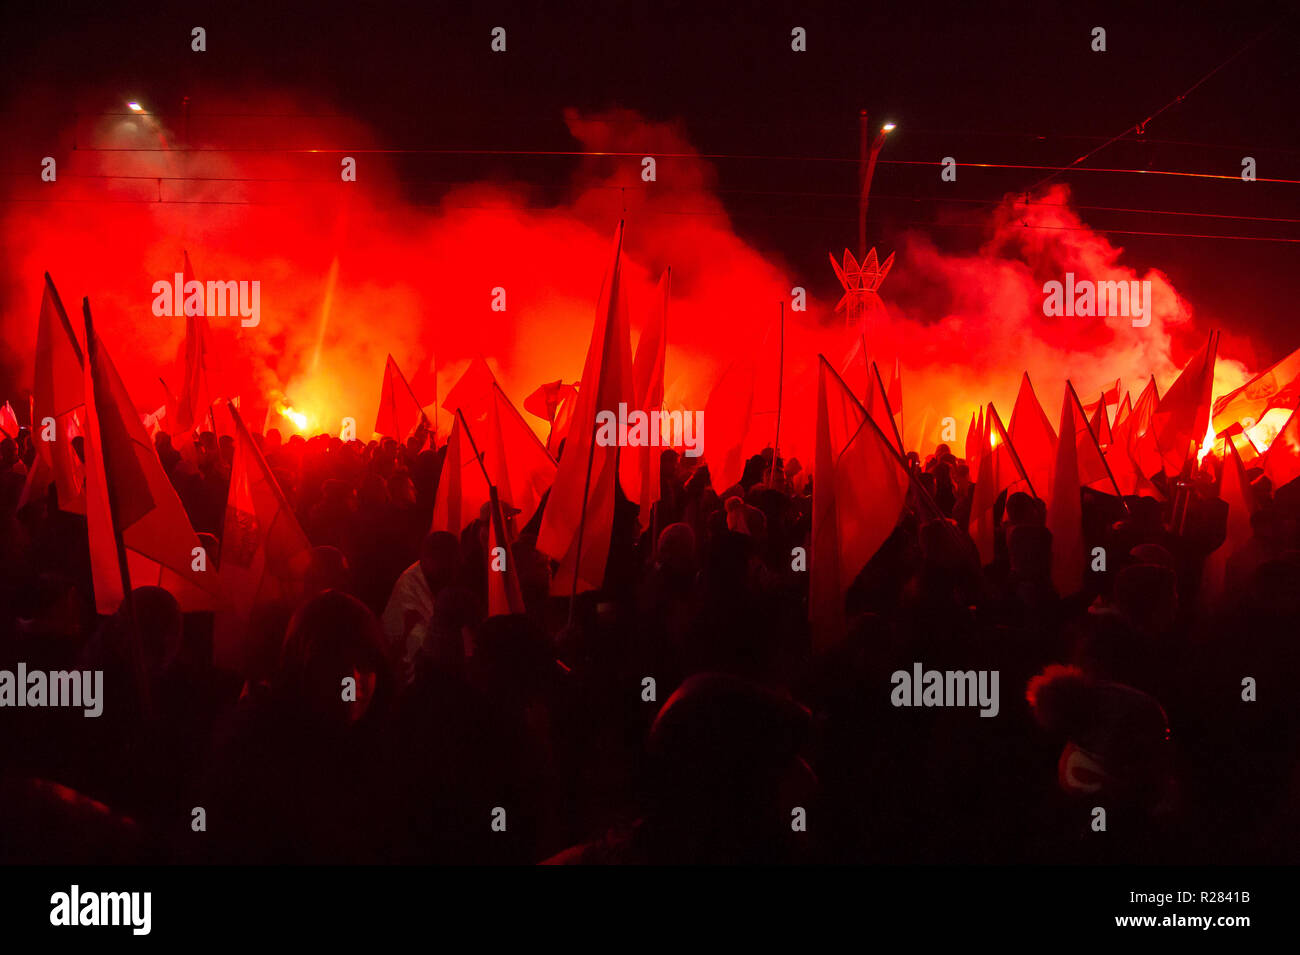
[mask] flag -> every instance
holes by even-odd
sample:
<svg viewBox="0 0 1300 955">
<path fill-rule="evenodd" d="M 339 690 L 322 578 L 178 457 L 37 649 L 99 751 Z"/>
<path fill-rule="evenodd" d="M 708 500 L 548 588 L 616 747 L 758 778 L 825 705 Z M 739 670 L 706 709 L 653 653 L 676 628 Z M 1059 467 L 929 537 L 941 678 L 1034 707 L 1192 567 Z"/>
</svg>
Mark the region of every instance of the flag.
<svg viewBox="0 0 1300 955">
<path fill-rule="evenodd" d="M 1160 453 L 1165 474 L 1172 477 L 1181 473 L 1188 459 L 1193 459 L 1205 439 L 1208 428 L 1218 335 L 1212 332 L 1205 345 L 1188 362 L 1157 406 L 1153 416 L 1151 430 Z"/>
<path fill-rule="evenodd" d="M 975 431 L 975 443 L 973 447 L 969 440 L 969 431 L 966 452 L 966 461 L 970 477 L 973 483 L 977 479 L 982 452 L 990 445 L 986 427 L 984 407 L 981 403 L 978 409 L 978 418 Z"/>
<path fill-rule="evenodd" d="M 1117 410 L 1112 427 L 1112 443 L 1116 438 L 1115 429 L 1119 428 L 1132 412 L 1132 408 L 1130 395 L 1126 392 Z"/>
<path fill-rule="evenodd" d="M 752 358 L 745 357 L 734 360 L 714 385 L 706 402 L 704 413 L 709 435 L 705 456 L 713 489 L 720 493 L 738 482 L 742 476 L 745 462 L 745 442 L 753 421 L 753 406 L 756 371 Z"/>
<path fill-rule="evenodd" d="M 544 383 L 527 396 L 523 401 L 524 410 L 548 422 L 554 422 L 558 410 L 561 403 L 567 396 L 576 394 L 576 386 L 563 384 L 561 379 L 553 382 Z"/>
<path fill-rule="evenodd" d="M 391 354 L 387 358 L 375 428 L 375 432 L 403 443 L 421 423 L 427 424 L 427 418 L 418 400 Z"/>
<path fill-rule="evenodd" d="M 1105 401 L 1103 397 L 1098 403 L 1090 423 L 1091 430 L 1098 445 L 1103 452 L 1109 447 L 1113 440 L 1112 431 Z"/>
<path fill-rule="evenodd" d="M 1206 558 L 1202 574 L 1202 587 L 1200 597 L 1208 606 L 1218 601 L 1224 594 L 1227 582 L 1226 570 L 1229 559 L 1249 541 L 1252 535 L 1251 517 L 1254 510 L 1250 489 L 1243 464 L 1232 441 L 1224 438 L 1222 466 L 1219 484 L 1219 497 L 1227 506 L 1225 536 L 1224 542 Z"/>
<path fill-rule="evenodd" d="M 469 523 L 478 518 L 483 503 L 490 499 L 489 488 L 471 442 L 463 415 L 458 412 L 454 417 L 439 476 L 430 531 L 447 531 L 458 537 Z"/>
<path fill-rule="evenodd" d="M 634 405 L 629 325 L 621 265 L 621 252 L 624 227 L 621 221 L 614 237 L 611 259 L 604 282 L 582 377 L 583 386 L 578 395 L 564 454 L 560 460 L 539 531 L 537 548 L 561 563 L 552 581 L 552 594 L 564 595 L 602 587 L 613 527 L 618 480 L 618 446 L 596 440 L 596 416 L 601 411 L 617 414 L 620 403 Z"/>
<path fill-rule="evenodd" d="M 1035 394 L 1027 372 L 1022 375 L 1019 391 L 1007 431 L 1011 442 L 1036 495 L 1045 502 L 1050 500 L 1056 454 L 1057 437 Z"/>
<path fill-rule="evenodd" d="M 231 398 L 218 398 L 210 408 L 210 419 L 213 430 L 218 438 L 228 436 L 232 438 L 236 437 L 236 426 L 231 412 L 228 406 L 232 404 L 236 410 L 240 407 L 240 399 L 238 395 Z"/>
<path fill-rule="evenodd" d="M 1149 479 L 1163 469 L 1163 460 L 1157 445 L 1153 429 L 1154 414 L 1160 399 L 1154 375 L 1152 375 L 1137 402 L 1133 407 L 1131 429 L 1129 434 L 1130 454 L 1140 474 Z"/>
<path fill-rule="evenodd" d="M 1086 566 L 1082 522 L 1081 489 L 1078 442 L 1068 438 L 1081 430 L 1090 434 L 1087 421 L 1071 385 L 1066 381 L 1059 422 L 1060 439 L 1057 443 L 1053 492 L 1048 504 L 1046 524 L 1052 535 L 1052 581 L 1059 595 L 1069 596 L 1083 589 Z"/>
<path fill-rule="evenodd" d="M 484 465 L 493 483 L 505 503 L 517 509 L 525 523 L 534 515 L 543 497 L 555 480 L 557 465 L 544 446 L 499 386 L 494 383 L 487 419 L 486 447 L 482 448 Z"/>
<path fill-rule="evenodd" d="M 507 614 L 523 614 L 525 610 L 517 569 L 515 564 L 509 527 L 505 521 L 500 500 L 494 494 L 491 499 L 487 559 L 488 587 L 488 617 Z"/>
<path fill-rule="evenodd" d="M 1095 413 L 1097 406 L 1108 406 L 1120 402 L 1121 379 L 1117 378 L 1113 384 L 1108 388 L 1104 388 L 1098 402 L 1089 404 L 1084 407 L 1085 413 L 1091 417 Z"/>
<path fill-rule="evenodd" d="M 242 673 L 253 659 L 248 621 L 255 608 L 276 600 L 289 600 L 295 596 L 295 584 L 310 559 L 311 544 L 233 402 L 227 402 L 221 413 L 235 427 L 234 446 L 217 579 L 230 605 L 218 613 L 214 631 L 214 663 L 223 668 Z"/>
<path fill-rule="evenodd" d="M 5 437 L 11 438 L 16 440 L 19 432 L 19 427 L 16 414 L 10 402 L 6 401 L 5 405 L 0 410 L 0 433 Z"/>
<path fill-rule="evenodd" d="M 1216 434 L 1225 430 L 1231 423 L 1248 419 L 1258 422 L 1271 409 L 1277 407 L 1294 407 L 1300 398 L 1300 348 L 1235 390 L 1217 399 L 1213 406 L 1213 424 Z"/>
<path fill-rule="evenodd" d="M 496 487 L 502 503 L 513 507 L 528 520 L 534 515 L 546 491 L 555 480 L 556 464 L 502 390 L 494 384 L 492 396 L 477 439 L 462 412 L 454 417 L 436 492 L 431 531 L 443 530 L 459 535 L 469 523 L 479 517 L 483 506 L 490 501 L 490 484 Z"/>
<path fill-rule="evenodd" d="M 997 499 L 1004 491 L 1009 494 L 1017 491 L 1034 492 L 994 405 L 990 402 L 985 424 L 988 439 L 981 445 L 978 477 L 972 502 L 971 519 L 974 523 L 973 537 L 978 549 L 982 566 L 991 563 L 995 558 L 994 525 L 994 512 Z"/>
<path fill-rule="evenodd" d="M 1082 405 L 1072 384 L 1066 380 L 1066 398 L 1074 403 L 1073 423 L 1078 427 L 1074 435 L 1076 448 L 1075 457 L 1077 479 L 1080 485 L 1104 492 L 1119 495 L 1120 491 L 1107 466 L 1104 455 L 1095 437 Z"/>
<path fill-rule="evenodd" d="M 497 380 L 482 355 L 475 355 L 469 362 L 465 370 L 455 384 L 448 392 L 442 403 L 442 407 L 454 415 L 458 409 L 471 421 L 476 421 L 485 413 L 492 398 L 492 386 Z"/>
<path fill-rule="evenodd" d="M 966 436 L 964 450 L 964 459 L 971 474 L 977 473 L 978 463 L 978 450 L 982 436 L 979 431 L 980 423 L 977 417 L 977 413 L 973 411 Z M 979 414 L 982 418 L 982 407 Z"/>
<path fill-rule="evenodd" d="M 1121 494 L 1126 495 L 1150 496 L 1159 499 L 1161 495 L 1139 466 L 1134 455 L 1136 436 L 1135 430 L 1139 417 L 1131 406 L 1130 397 L 1126 394 L 1117 413 L 1109 447 L 1104 450 L 1105 461 Z M 1148 400 L 1148 409 L 1154 409 L 1154 397 Z M 1148 384 L 1148 391 L 1153 395 L 1154 382 Z M 1157 460 L 1153 473 L 1160 468 Z"/>
<path fill-rule="evenodd" d="M 816 649 L 824 650 L 844 638 L 844 596 L 849 586 L 894 530 L 903 508 L 909 486 L 909 474 L 889 440 L 824 358 L 820 355 L 814 470 L 809 609 Z"/>
<path fill-rule="evenodd" d="M 157 434 L 165 430 L 166 407 L 163 406 L 150 413 L 141 416 L 141 420 L 151 441 L 156 439 Z"/>
<path fill-rule="evenodd" d="M 639 339 L 633 364 L 633 391 L 636 397 L 635 409 L 640 409 L 648 415 L 663 408 L 667 331 L 667 315 L 670 292 L 670 270 L 666 268 L 659 281 L 657 299 L 659 303 Z M 620 477 L 624 493 L 639 506 L 638 520 L 642 529 L 649 527 L 652 506 L 660 497 L 660 458 L 663 448 L 656 443 L 623 449 L 620 459 Z"/>
<path fill-rule="evenodd" d="M 185 511 L 161 465 L 130 398 L 103 344 L 94 336 L 88 300 L 85 304 L 87 353 L 85 364 L 87 427 L 85 436 L 87 517 L 96 607 L 98 614 L 113 614 L 124 598 L 115 535 L 122 537 L 132 587 L 155 585 L 170 591 L 185 612 L 215 609 L 218 591 L 215 569 L 197 570 L 199 542 Z"/>
<path fill-rule="evenodd" d="M 209 328 L 202 303 L 203 299 L 200 292 L 197 308 L 189 304 L 189 295 L 185 295 L 186 332 L 180 356 L 183 371 L 180 396 L 178 400 L 176 417 L 173 423 L 175 436 L 179 437 L 196 430 L 206 430 L 211 406 L 216 396 L 211 384 L 211 367 L 208 352 Z M 195 281 L 188 253 L 184 252 L 183 282 L 186 288 Z M 189 443 L 181 440 L 182 445 Z"/>
<path fill-rule="evenodd" d="M 1300 476 L 1300 404 L 1271 442 L 1264 459 L 1263 469 L 1273 486 L 1274 491 Z"/>
<path fill-rule="evenodd" d="M 85 417 L 85 376 L 82 350 L 50 276 L 47 272 L 38 326 L 32 397 L 32 436 L 37 448 L 40 474 L 31 478 L 31 495 L 44 491 L 51 479 L 56 483 L 59 509 L 83 515 L 86 510 L 84 483 L 84 465 L 72 445 L 72 439 L 80 430 L 76 419 Z"/>
<path fill-rule="evenodd" d="M 576 382 L 572 386 L 564 386 L 570 390 L 559 401 L 548 437 L 546 448 L 551 455 L 558 460 L 561 447 L 568 436 L 575 408 L 577 407 L 580 382 Z"/>
</svg>

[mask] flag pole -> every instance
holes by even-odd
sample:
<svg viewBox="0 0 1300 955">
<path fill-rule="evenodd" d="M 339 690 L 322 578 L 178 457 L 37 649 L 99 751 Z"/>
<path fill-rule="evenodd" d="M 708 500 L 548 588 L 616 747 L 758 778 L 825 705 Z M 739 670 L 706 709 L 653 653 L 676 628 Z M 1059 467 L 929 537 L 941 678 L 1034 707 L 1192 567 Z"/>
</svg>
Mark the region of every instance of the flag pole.
<svg viewBox="0 0 1300 955">
<path fill-rule="evenodd" d="M 1098 438 L 1092 431 L 1091 425 L 1088 421 L 1072 383 L 1067 378 L 1067 386 L 1070 390 L 1071 395 L 1097 450 L 1107 474 L 1120 501 L 1127 513 L 1129 508 L 1105 457 L 1105 454 L 1101 451 Z M 1102 397 L 1101 414 L 1106 415 L 1104 392 Z"/>
<path fill-rule="evenodd" d="M 778 383 L 778 401 L 776 417 L 776 425 L 772 461 L 769 476 L 769 486 L 774 485 L 776 464 L 779 453 L 780 429 L 781 425 L 783 398 L 784 359 L 784 299 L 780 303 Z"/>
<path fill-rule="evenodd" d="M 458 407 L 456 410 L 456 414 L 463 428 L 470 443 L 472 451 L 479 466 L 483 474 L 484 479 L 489 488 L 490 492 L 496 489 L 486 469 L 481 455 L 473 438 L 472 433 L 464 416 L 462 410 Z"/>
<path fill-rule="evenodd" d="M 144 666 L 142 642 L 135 613 L 126 547 L 118 519 L 116 498 L 113 481 L 108 480 L 107 463 L 103 461 L 102 427 L 100 427 L 100 456 L 105 472 L 105 488 L 123 596 L 120 611 L 127 629 L 125 645 L 138 686 L 142 711 L 146 721 L 151 718 L 152 709 L 148 682 Z M 87 361 L 90 367 L 92 388 L 94 380 L 94 368 L 97 363 L 98 349 L 88 297 L 84 297 L 83 304 L 87 349 Z M 98 422 L 97 397 L 92 393 L 86 397 L 93 407 Z"/>
<path fill-rule="evenodd" d="M 989 402 L 990 413 L 996 423 L 998 432 L 1002 440 L 1006 445 L 1021 475 L 1029 489 L 1031 496 L 1038 497 L 1015 448 L 1008 435 L 992 402 Z"/>
<path fill-rule="evenodd" d="M 898 425 L 894 420 L 894 413 L 889 401 L 887 392 L 883 385 L 877 364 L 873 361 L 870 366 L 875 375 L 877 384 L 879 388 L 886 408 L 893 432 L 898 441 L 898 447 L 902 453 L 903 444 Z"/>
<path fill-rule="evenodd" d="M 505 530 L 504 521 L 504 515 L 501 511 L 498 488 L 490 478 L 466 420 L 461 409 L 457 407 L 456 414 L 471 446 L 472 451 L 488 486 L 490 499 L 490 518 L 497 535 L 497 539 L 507 547 L 511 546 L 511 541 Z"/>
<path fill-rule="evenodd" d="M 416 405 L 422 419 L 427 423 L 429 418 L 424 414 L 423 407 L 414 393 L 409 383 L 394 360 L 393 365 L 394 368 L 412 400 Z M 436 395 L 435 397 L 435 406 L 436 404 Z"/>
<path fill-rule="evenodd" d="M 590 443 L 583 492 L 582 504 L 580 513 L 571 591 L 567 629 L 573 629 L 576 609 L 576 600 L 581 564 L 581 560 L 591 476 L 594 459 L 595 440 L 594 421 L 593 422 L 593 431 Z M 616 458 L 615 478 L 617 482 L 617 460 Z"/>
<path fill-rule="evenodd" d="M 901 440 L 901 432 L 905 432 L 905 417 L 902 405 L 901 363 L 896 356 L 894 380 L 897 384 L 900 395 L 900 406 L 897 410 L 899 420 L 900 442 Z"/>
</svg>

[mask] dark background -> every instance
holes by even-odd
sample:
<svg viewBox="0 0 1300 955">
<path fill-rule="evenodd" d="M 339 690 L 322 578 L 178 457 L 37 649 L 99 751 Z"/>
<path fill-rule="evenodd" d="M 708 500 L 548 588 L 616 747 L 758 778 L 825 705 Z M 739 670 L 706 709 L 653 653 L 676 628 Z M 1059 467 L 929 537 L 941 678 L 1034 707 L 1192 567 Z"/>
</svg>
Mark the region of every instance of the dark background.
<svg viewBox="0 0 1300 955">
<path fill-rule="evenodd" d="M 660 0 L 650 4 L 371 4 L 191 3 L 168 6 L 34 3 L 6 15 L 0 50 L 5 72 L 3 105 L 12 129 L 58 131 L 73 110 L 120 109 L 124 90 L 143 90 L 155 110 L 174 117 L 185 95 L 200 113 L 206 100 L 268 88 L 302 88 L 370 126 L 382 146 L 573 150 L 561 110 L 628 107 L 656 120 L 677 120 L 700 152 L 777 158 L 715 160 L 719 189 L 740 234 L 767 253 L 827 276 L 824 250 L 853 243 L 855 172 L 851 162 L 809 162 L 806 157 L 854 159 L 859 108 L 870 109 L 873 128 L 888 118 L 897 122 L 874 180 L 869 239 L 889 249 L 902 229 L 921 228 L 946 250 L 978 246 L 989 203 L 1035 185 L 1046 171 L 962 169 L 957 183 L 940 183 L 938 167 L 896 164 L 908 160 L 1064 165 L 1158 110 L 1264 30 L 1267 34 L 1186 98 L 1085 165 L 1239 174 L 1243 155 L 1256 157 L 1259 177 L 1300 180 L 1295 94 L 1300 82 L 1300 15 L 1257 5 L 1159 4 L 1133 9 L 1057 4 L 783 3 L 711 6 Z M 1126 265 L 1163 268 L 1203 321 L 1253 342 L 1257 368 L 1297 347 L 1293 305 L 1300 290 L 1300 223 L 1115 211 L 1095 207 L 1300 219 L 1298 184 L 1064 172 L 1085 221 L 1125 248 Z M 406 155 L 399 158 L 401 176 L 416 200 L 440 181 L 502 175 L 560 189 L 578 160 L 571 157 L 465 157 Z M 4 173 L 28 167 L 29 149 L 11 135 L 2 147 Z M 1128 235 L 1122 231 L 1291 238 L 1290 242 Z M 188 31 L 197 24 L 207 29 L 208 52 L 191 54 Z M 493 26 L 509 31 L 506 56 L 488 49 Z M 790 29 L 808 30 L 808 53 L 790 52 Z M 1106 27 L 1108 52 L 1090 51 L 1092 27 Z"/>
</svg>

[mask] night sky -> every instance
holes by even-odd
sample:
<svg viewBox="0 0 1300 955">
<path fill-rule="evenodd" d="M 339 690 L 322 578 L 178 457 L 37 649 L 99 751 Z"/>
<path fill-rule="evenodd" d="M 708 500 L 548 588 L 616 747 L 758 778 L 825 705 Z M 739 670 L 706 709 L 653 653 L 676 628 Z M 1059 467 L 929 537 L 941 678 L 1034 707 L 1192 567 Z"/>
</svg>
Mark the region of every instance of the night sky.
<svg viewBox="0 0 1300 955">
<path fill-rule="evenodd" d="M 428 4 L 184 4 L 156 11 L 130 5 L 29 4 L 7 15 L 0 50 L 6 69 L 5 111 L 22 134 L 0 145 L 7 183 L 24 174 L 72 113 L 120 109 L 125 97 L 146 97 L 155 111 L 174 117 L 186 95 L 197 113 L 213 98 L 271 88 L 309 91 L 317 101 L 367 123 L 380 143 L 396 148 L 574 149 L 561 111 L 625 106 L 656 120 L 677 120 L 701 153 L 854 159 L 858 109 L 898 123 L 875 177 L 869 229 L 871 242 L 892 249 L 901 230 L 920 229 L 945 250 L 977 247 L 989 203 L 1034 185 L 1047 171 L 962 169 L 957 183 L 941 183 L 938 167 L 892 164 L 954 156 L 960 162 L 1063 165 L 1155 112 L 1265 29 L 1272 29 L 1187 98 L 1085 165 L 1239 175 L 1243 155 L 1256 158 L 1259 177 L 1300 180 L 1295 94 L 1300 82 L 1297 16 L 1276 24 L 1276 13 L 1256 7 L 1163 4 L 1146 13 L 1081 11 L 1074 5 L 975 5 L 781 3 L 701 12 L 697 4 L 662 0 L 653 4 L 473 4 L 471 13 Z M 1300 223 L 1107 211 L 1088 206 L 1300 219 L 1300 184 L 1069 172 L 1062 174 L 1086 222 L 1097 229 L 1290 237 L 1281 242 L 1111 234 L 1135 268 L 1161 267 L 1195 308 L 1198 326 L 1216 324 L 1253 341 L 1257 368 L 1295 348 L 1294 303 L 1300 288 Z M 738 158 L 715 160 L 719 189 L 740 234 L 768 255 L 814 275 L 820 295 L 834 295 L 825 251 L 854 244 L 854 166 L 847 162 Z M 398 169 L 412 200 L 435 200 L 444 182 L 497 176 L 562 189 L 578 159 L 570 157 L 450 157 L 403 155 Z M 508 55 L 488 50 L 493 26 L 508 29 Z M 208 52 L 191 53 L 188 30 L 206 27 Z M 808 52 L 790 52 L 790 29 L 807 28 Z M 1107 28 L 1107 53 L 1090 51 L 1092 27 Z"/>
</svg>

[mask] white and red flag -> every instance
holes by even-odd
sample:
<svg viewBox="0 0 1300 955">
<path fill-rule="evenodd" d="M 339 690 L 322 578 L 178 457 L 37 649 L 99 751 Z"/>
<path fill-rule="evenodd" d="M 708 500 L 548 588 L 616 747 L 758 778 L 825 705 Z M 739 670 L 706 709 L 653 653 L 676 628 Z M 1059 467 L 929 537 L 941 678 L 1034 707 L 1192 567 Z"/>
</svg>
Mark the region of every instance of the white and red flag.
<svg viewBox="0 0 1300 955">
<path fill-rule="evenodd" d="M 619 448 L 596 441 L 597 414 L 603 411 L 617 415 L 620 404 L 634 405 L 629 325 L 621 258 L 624 226 L 620 221 L 613 240 L 611 259 L 604 281 L 572 421 L 541 523 L 537 548 L 561 563 L 552 581 L 552 594 L 570 595 L 582 590 L 599 589 L 603 584 L 613 528 L 619 473 Z"/>
<path fill-rule="evenodd" d="M 87 424 L 85 437 L 87 518 L 96 608 L 99 614 L 114 614 L 124 597 L 123 576 L 118 545 L 120 539 L 131 587 L 154 585 L 170 591 L 185 612 L 217 609 L 219 589 L 215 569 L 209 564 L 179 498 L 166 475 L 137 412 L 107 352 L 94 333 L 88 301 L 83 304 L 86 321 L 85 385 Z"/>
</svg>

